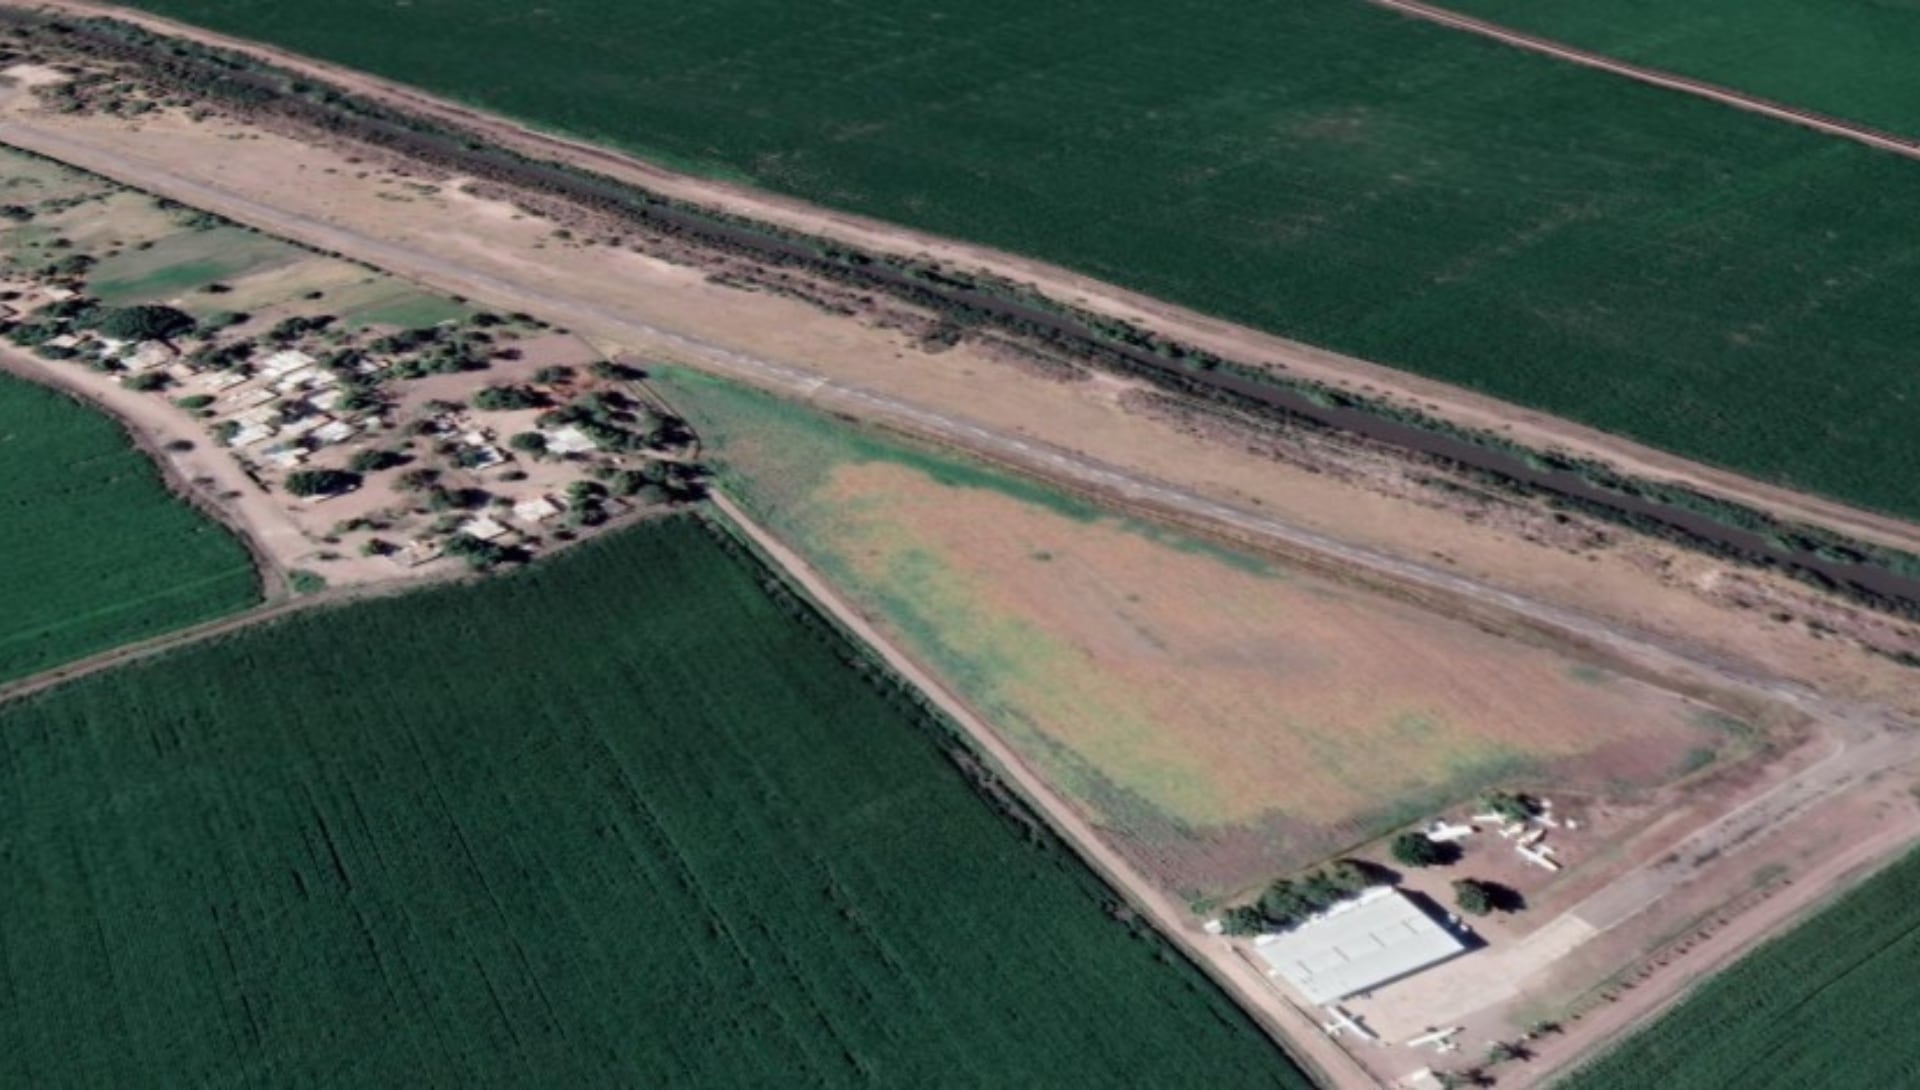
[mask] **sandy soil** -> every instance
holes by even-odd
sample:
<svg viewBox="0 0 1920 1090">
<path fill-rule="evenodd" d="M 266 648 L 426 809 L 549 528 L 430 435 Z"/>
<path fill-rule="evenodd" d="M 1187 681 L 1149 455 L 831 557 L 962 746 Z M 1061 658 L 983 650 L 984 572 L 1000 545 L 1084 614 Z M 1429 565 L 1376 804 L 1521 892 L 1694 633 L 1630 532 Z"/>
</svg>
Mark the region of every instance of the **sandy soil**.
<svg viewBox="0 0 1920 1090">
<path fill-rule="evenodd" d="M 429 195 L 337 148 L 164 116 L 133 124 L 101 118 L 45 118 L 0 94 L 0 136 L 232 216 L 376 261 L 448 290 L 561 318 L 614 346 L 657 352 L 809 395 L 827 407 L 883 418 L 1009 459 L 1129 503 L 1175 510 L 1235 532 L 1313 550 L 1327 563 L 1402 581 L 1407 593 L 1582 633 L 1604 653 L 1703 683 L 1737 684 L 1856 732 L 1844 744 L 1885 768 L 1912 758 L 1911 745 L 1876 745 L 1892 734 L 1876 713 L 1813 692 L 1916 703 L 1911 674 L 1836 641 L 1815 639 L 1800 627 L 1767 624 L 1691 588 L 1714 574 L 1712 565 L 1640 545 L 1583 553 L 1525 543 L 1505 532 L 1228 448 L 1127 409 L 1124 383 L 1060 383 L 969 346 L 926 356 L 898 335 L 827 315 L 789 299 L 737 292 L 705 281 L 699 273 L 626 250 L 560 243 L 549 225 L 460 192 L 452 179 Z M 1731 849 L 1699 865 L 1631 870 L 1636 896 L 1648 904 L 1758 858 L 1755 849 L 1779 842 L 1775 829 L 1799 827 L 1836 792 L 1853 788 L 1835 766 L 1814 776 L 1728 790 L 1726 817 L 1697 836 L 1730 838 Z M 1115 872 L 1135 897 L 1160 897 L 1129 868 Z M 1318 1051 L 1325 1040 L 1308 1024 L 1300 1046 Z M 929 410 L 927 406 L 965 406 L 965 417 Z M 1164 927 L 1189 926 L 1174 909 Z M 1283 1001 L 1271 1024 L 1289 1016 Z"/>
<path fill-rule="evenodd" d="M 841 557 L 869 598 L 913 603 L 966 675 L 988 686 L 1008 732 L 1025 738 L 1028 755 L 1058 784 L 1075 783 L 1080 761 L 1130 796 L 1125 804 L 1082 798 L 1164 883 L 1178 889 L 1239 890 L 1351 844 L 1386 800 L 1433 793 L 1497 767 L 1568 790 L 1629 792 L 1669 781 L 1690 750 L 1718 751 L 1729 742 L 1690 700 L 1560 653 L 1285 567 L 1249 571 L 1204 551 L 1187 551 L 1111 522 L 1087 523 L 984 489 L 957 489 L 900 465 L 845 465 L 799 505 L 836 515 L 814 520 L 808 547 Z M 728 459 L 751 476 L 773 450 Z M 1140 821 L 1138 802 L 1157 812 Z"/>
<path fill-rule="evenodd" d="M 842 239 L 877 252 L 929 256 L 956 267 L 978 270 L 1033 286 L 1049 296 L 1148 328 L 1229 358 L 1258 363 L 1335 387 L 1403 402 L 1467 426 L 1503 433 L 1530 445 L 1605 460 L 1633 475 L 1684 482 L 1804 521 L 1824 523 L 1869 540 L 1920 551 L 1920 529 L 1904 521 L 1745 478 L 1591 429 L 1447 385 L 1225 322 L 1026 257 L 927 234 L 738 185 L 686 175 L 602 147 L 542 132 L 388 81 L 279 50 L 109 4 L 72 0 L 41 0 L 40 8 L 105 15 L 258 56 L 291 70 L 309 73 L 365 95 L 474 129 L 500 144 L 579 164 L 671 196 L 824 237 Z M 1816 117 L 1722 89 L 1635 68 L 1494 28 L 1507 40 L 1627 74 L 1765 112 L 1851 138 L 1894 140 L 1845 123 Z M 1388 6 L 1433 17 L 1461 18 L 1428 6 L 1399 0 Z"/>
<path fill-rule="evenodd" d="M 715 493 L 712 502 L 794 581 L 858 638 L 877 651 L 892 669 L 929 696 L 972 740 L 1030 803 L 1040 809 L 1073 848 L 1189 955 L 1260 1020 L 1279 1032 L 1300 1058 L 1326 1076 L 1329 1085 L 1345 1090 L 1375 1085 L 1350 1057 L 1320 1034 L 1312 1021 L 1274 992 L 1225 943 L 1204 934 L 1187 911 L 1139 874 L 1041 777 L 1035 773 L 989 724 L 876 628 L 801 557 L 752 520 L 724 494 Z"/>
<path fill-rule="evenodd" d="M 0 137 L 167 191 L 178 199 L 367 259 L 449 291 L 566 320 L 612 349 L 657 353 L 803 394 L 831 410 L 892 417 L 915 430 L 968 446 L 988 431 L 1029 439 L 1017 456 L 1055 475 L 1072 463 L 1106 465 L 1252 511 L 1269 511 L 1298 527 L 1576 607 L 1667 638 L 1708 641 L 1764 670 L 1857 693 L 1920 703 L 1903 669 L 1786 625 L 1775 625 L 1688 590 L 1716 569 L 1669 550 L 1624 547 L 1583 554 L 1528 545 L 1496 525 L 1476 523 L 1221 443 L 1131 409 L 1125 382 L 1059 382 L 968 344 L 931 356 L 900 334 L 836 317 L 794 300 L 710 284 L 701 271 L 623 249 L 560 242 L 552 226 L 502 203 L 464 195 L 455 179 L 439 179 L 438 193 L 427 195 L 344 150 L 220 123 L 194 124 L 173 115 L 130 123 L 103 117 L 46 117 L 17 97 L 0 105 Z M 965 406 L 931 421 L 922 405 Z M 1099 488 L 1100 471 L 1087 470 L 1082 480 Z M 769 357 L 783 361 L 784 373 L 762 366 Z"/>
</svg>

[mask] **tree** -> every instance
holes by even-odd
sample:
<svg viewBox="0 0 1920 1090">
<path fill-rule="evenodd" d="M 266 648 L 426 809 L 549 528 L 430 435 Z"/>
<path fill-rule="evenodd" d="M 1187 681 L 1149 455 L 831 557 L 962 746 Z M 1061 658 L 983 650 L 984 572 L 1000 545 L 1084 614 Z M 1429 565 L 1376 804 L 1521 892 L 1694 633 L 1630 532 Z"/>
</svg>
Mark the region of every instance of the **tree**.
<svg viewBox="0 0 1920 1090">
<path fill-rule="evenodd" d="M 508 445 L 514 450 L 536 456 L 546 453 L 548 443 L 546 438 L 542 433 L 535 431 L 528 431 L 515 434 L 509 438 Z"/>
<path fill-rule="evenodd" d="M 403 455 L 390 450 L 378 449 L 364 449 L 355 453 L 350 460 L 349 467 L 354 471 L 360 473 L 371 473 L 391 468 L 400 464 L 405 460 Z"/>
<path fill-rule="evenodd" d="M 91 315 L 90 326 L 104 336 L 126 341 L 169 340 L 192 333 L 196 327 L 195 321 L 187 314 L 174 308 L 160 305 L 141 304 L 127 307 L 102 308 Z"/>
<path fill-rule="evenodd" d="M 1540 812 L 1540 807 L 1536 800 L 1526 794 L 1500 791 L 1492 791 L 1483 796 L 1482 802 L 1488 811 L 1494 813 L 1511 822 L 1524 822 Z"/>
<path fill-rule="evenodd" d="M 472 404 L 477 409 L 488 411 L 503 411 L 535 408 L 546 404 L 545 396 L 523 387 L 498 386 L 483 388 L 472 397 Z"/>
<path fill-rule="evenodd" d="M 165 373 L 157 371 L 149 371 L 126 377 L 123 381 L 123 385 L 130 389 L 138 391 L 147 392 L 162 390 L 171 384 L 171 380 Z"/>
<path fill-rule="evenodd" d="M 553 365 L 542 368 L 535 373 L 534 380 L 542 385 L 550 385 L 569 381 L 575 376 L 574 368 L 563 365 Z"/>
<path fill-rule="evenodd" d="M 289 572 L 289 584 L 295 593 L 304 595 L 316 593 L 326 588 L 327 582 L 324 576 L 306 569 L 295 569 Z"/>
<path fill-rule="evenodd" d="M 363 478 L 357 473 L 334 469 L 315 469 L 311 470 L 298 470 L 288 474 L 283 486 L 290 494 L 302 497 L 331 495 L 350 490 L 358 486 Z"/>
<path fill-rule="evenodd" d="M 1435 841 L 1417 830 L 1400 834 L 1391 842 L 1390 853 L 1395 861 L 1410 867 L 1423 867 L 1447 865 L 1457 861 L 1462 853 L 1456 845 Z"/>
<path fill-rule="evenodd" d="M 1221 925 L 1223 933 L 1233 936 L 1252 936 L 1265 933 L 1268 929 L 1268 921 L 1258 908 L 1248 905 L 1230 907 L 1222 914 Z"/>
<path fill-rule="evenodd" d="M 1495 908 L 1495 894 L 1491 885 L 1476 879 L 1459 879 L 1451 883 L 1456 904 L 1466 914 L 1477 916 L 1485 916 Z"/>
<path fill-rule="evenodd" d="M 430 468 L 416 468 L 401 474 L 395 479 L 395 487 L 403 491 L 413 492 L 429 489 L 436 483 L 440 475 L 438 471 Z"/>
</svg>

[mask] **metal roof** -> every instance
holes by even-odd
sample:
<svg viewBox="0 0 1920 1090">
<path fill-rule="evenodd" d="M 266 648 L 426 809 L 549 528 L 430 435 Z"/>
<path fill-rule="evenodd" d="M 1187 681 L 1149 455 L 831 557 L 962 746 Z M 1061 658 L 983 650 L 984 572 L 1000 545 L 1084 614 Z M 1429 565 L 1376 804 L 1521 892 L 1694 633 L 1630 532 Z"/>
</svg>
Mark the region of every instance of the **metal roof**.
<svg viewBox="0 0 1920 1090">
<path fill-rule="evenodd" d="M 1460 938 L 1392 887 L 1374 887 L 1320 917 L 1282 933 L 1262 936 L 1254 941 L 1256 950 L 1269 966 L 1316 1005 L 1324 1005 L 1394 981 L 1461 954 L 1467 948 Z"/>
</svg>

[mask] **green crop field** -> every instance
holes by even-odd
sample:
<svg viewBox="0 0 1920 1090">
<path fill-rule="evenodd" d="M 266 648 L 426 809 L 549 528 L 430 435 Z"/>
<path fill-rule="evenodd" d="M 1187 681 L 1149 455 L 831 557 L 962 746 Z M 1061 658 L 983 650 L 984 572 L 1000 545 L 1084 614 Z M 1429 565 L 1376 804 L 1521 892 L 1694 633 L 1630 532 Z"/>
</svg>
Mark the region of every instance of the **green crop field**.
<svg viewBox="0 0 1920 1090">
<path fill-rule="evenodd" d="M 1113 894 L 1027 818 L 975 788 L 944 729 L 926 721 L 850 648 L 696 520 L 682 518 L 640 527 L 514 576 L 311 613 L 0 706 L 0 856 L 8 863 L 0 926 L 8 1047 L 0 1052 L 0 1082 L 15 1086 L 237 1085 L 926 1086 L 1308 1086 L 1306 1079 L 1198 971 L 1112 908 Z"/>
<path fill-rule="evenodd" d="M 169 493 L 156 470 L 111 420 L 59 394 L 0 373 L 0 684 L 102 650 L 238 611 L 259 599 L 259 584 L 245 549 L 223 528 Z"/>
<path fill-rule="evenodd" d="M 139 0 L 139 6 L 357 66 L 558 129 L 867 214 L 1050 259 L 1199 309 L 1527 403 L 1706 460 L 1911 516 L 1920 511 L 1920 433 L 1911 426 L 1912 345 L 1920 342 L 1920 166 L 1843 141 L 1431 26 L 1352 0 L 1292 0 L 1207 6 L 987 0 L 948 10 L 870 0 L 714 0 L 671 6 L 562 0 L 533 6 L 501 0 L 346 0 L 302 7 L 261 0 Z"/>
<path fill-rule="evenodd" d="M 1448 0 L 1443 6 L 1626 60 L 1693 77 L 1909 136 L 1920 136 L 1920 6 L 1907 0 L 1693 0 L 1678 4 L 1658 0 Z"/>
<path fill-rule="evenodd" d="M 1672 1012 L 1560 1086 L 1559 1090 L 1803 1090 L 1814 1087 L 1884 1088 L 1920 1086 L 1920 1045 L 1911 1032 L 1911 1005 L 1920 992 L 1920 855 L 1912 855 L 1778 940 L 1765 945 L 1694 992 Z"/>
</svg>

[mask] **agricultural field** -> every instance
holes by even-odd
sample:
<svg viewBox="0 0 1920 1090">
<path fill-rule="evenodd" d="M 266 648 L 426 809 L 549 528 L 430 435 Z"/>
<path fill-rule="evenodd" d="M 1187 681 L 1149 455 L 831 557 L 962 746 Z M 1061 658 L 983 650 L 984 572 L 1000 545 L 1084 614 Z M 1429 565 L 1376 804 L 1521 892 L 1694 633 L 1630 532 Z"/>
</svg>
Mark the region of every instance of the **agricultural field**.
<svg viewBox="0 0 1920 1090">
<path fill-rule="evenodd" d="M 1915 386 L 1906 347 L 1920 337 L 1920 312 L 1909 305 L 1920 254 L 1915 164 L 1787 125 L 1417 22 L 1356 0 L 1245 4 L 1197 18 L 1154 4 L 984 2 L 946 13 L 877 2 L 723 0 L 672 9 L 566 2 L 530 7 L 501 0 L 349 1 L 294 10 L 263 0 L 144 0 L 139 6 L 384 74 L 549 127 L 872 216 L 1044 258 L 1214 314 L 1531 405 L 1710 462 L 1892 512 L 1920 516 L 1920 478 L 1887 469 L 1920 461 L 1920 434 L 1907 425 Z"/>
<path fill-rule="evenodd" d="M 0 373 L 0 574 L 0 684 L 99 652 L 241 610 L 259 600 L 260 584 L 245 548 L 225 529 L 171 493 L 154 466 L 113 421 L 60 394 Z"/>
<path fill-rule="evenodd" d="M 1563 1090 L 1635 1090 L 1656 1085 L 1694 1090 L 1791 1090 L 1808 1087 L 1889 1087 L 1914 1085 L 1920 1077 L 1920 1053 L 1912 1043 L 1910 1002 L 1917 996 L 1914 968 L 1920 961 L 1920 855 L 1910 855 L 1830 907 L 1706 982 L 1672 1011 L 1560 1085 Z"/>
<path fill-rule="evenodd" d="M 102 675 L 0 708 L 0 786 L 10 893 L 0 904 L 11 1047 L 0 1054 L 0 1078 L 11 1085 L 123 1086 L 163 1071 L 179 1084 L 660 1085 L 1309 1086 L 1230 1001 L 1151 933 L 1111 912 L 1113 895 L 1016 805 L 976 787 L 957 743 L 715 531 L 683 517 L 629 530 L 510 577 L 315 612 Z"/>
<path fill-rule="evenodd" d="M 1613 57 L 1699 79 L 1906 136 L 1920 137 L 1920 41 L 1920 9 L 1909 3 L 1888 3 L 1871 0 L 1693 0 L 1681 5 L 1646 0 L 1449 0 L 1445 7 Z"/>
<path fill-rule="evenodd" d="M 691 419 L 723 484 L 998 725 L 1025 756 L 1158 880 L 1199 903 L 1233 893 L 1497 784 L 1547 782 L 1559 789 L 1628 796 L 1738 754 L 1744 743 L 1718 721 L 1674 696 L 1592 666 L 1165 529 L 1108 514 L 1070 497 L 961 460 L 898 445 L 726 381 L 671 367 L 654 372 L 668 402 Z"/>
</svg>

